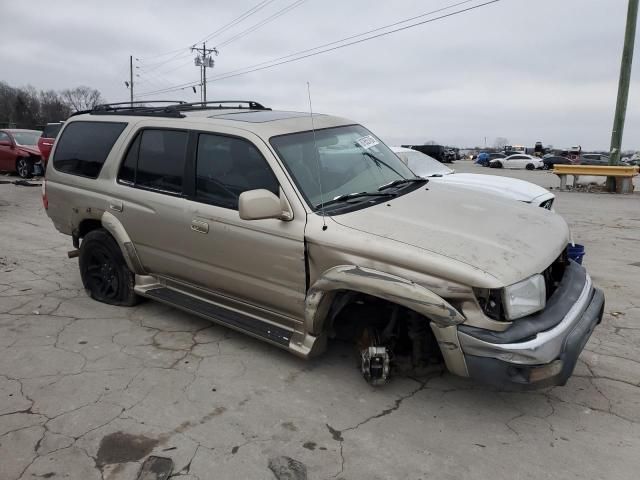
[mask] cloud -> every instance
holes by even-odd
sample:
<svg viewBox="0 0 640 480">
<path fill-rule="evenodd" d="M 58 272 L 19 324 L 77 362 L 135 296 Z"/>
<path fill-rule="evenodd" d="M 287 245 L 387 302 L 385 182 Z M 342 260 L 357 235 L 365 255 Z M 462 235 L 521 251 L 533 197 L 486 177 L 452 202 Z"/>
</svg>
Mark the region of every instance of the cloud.
<svg viewBox="0 0 640 480">
<path fill-rule="evenodd" d="M 531 145 L 538 140 L 560 146 L 579 144 L 591 149 L 607 149 L 615 104 L 627 0 L 503 0 L 499 3 L 426 25 L 278 67 L 209 83 L 208 98 L 253 98 L 275 108 L 307 110 L 306 82 L 311 81 L 315 110 L 344 116 L 364 124 L 391 143 L 420 142 L 431 139 L 458 145 L 477 145 L 503 135 L 516 143 Z M 82 84 L 98 87 L 111 102 L 127 99 L 128 55 L 136 56 L 136 92 L 140 94 L 200 79 L 187 47 L 254 6 L 258 0 L 176 2 L 111 0 L 107 2 L 59 0 L 53 8 L 50 2 L 35 0 L 4 4 L 0 25 L 4 40 L 0 45 L 1 79 L 11 84 L 60 89 Z M 390 2 L 359 0 L 310 0 L 222 49 L 209 78 L 450 5 L 454 0 L 397 0 Z M 637 67 L 633 73 L 624 143 L 625 148 L 640 149 L 640 78 Z M 213 47 L 288 5 L 293 0 L 276 0 L 262 10 L 207 43 Z M 200 97 L 189 89 L 157 95 L 194 101 Z M 179 48 L 183 49 L 172 55 L 154 55 Z"/>
</svg>

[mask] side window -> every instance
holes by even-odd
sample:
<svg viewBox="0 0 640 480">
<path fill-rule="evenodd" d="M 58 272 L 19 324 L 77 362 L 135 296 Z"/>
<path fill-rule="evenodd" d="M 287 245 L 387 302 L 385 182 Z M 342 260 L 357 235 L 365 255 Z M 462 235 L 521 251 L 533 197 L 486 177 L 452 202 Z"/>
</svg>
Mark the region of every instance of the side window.
<svg viewBox="0 0 640 480">
<path fill-rule="evenodd" d="M 182 189 L 188 137 L 188 133 L 184 131 L 163 130 L 155 129 L 145 129 L 139 134 L 131 145 L 121 166 L 118 178 L 123 183 L 175 193 L 182 193 Z"/>
<path fill-rule="evenodd" d="M 49 124 L 45 126 L 42 136 L 42 138 L 55 138 L 58 134 L 62 126 L 62 122 L 57 124 Z"/>
<path fill-rule="evenodd" d="M 54 153 L 53 165 L 56 170 L 66 173 L 92 178 L 97 178 L 106 159 L 114 144 L 126 126 L 126 123 L 103 122 L 86 122 L 81 121 L 70 123 L 64 130 Z"/>
<path fill-rule="evenodd" d="M 279 184 L 269 165 L 259 151 L 251 142 L 241 139 L 212 134 L 199 134 L 196 167 L 196 199 L 214 205 L 237 210 L 239 195 L 245 191 L 257 189 L 266 189 L 277 195 L 279 194 Z"/>
<path fill-rule="evenodd" d="M 10 143 L 10 139 L 9 135 L 3 132 L 0 132 L 0 141 L 9 141 Z"/>
<path fill-rule="evenodd" d="M 125 160 L 122 164 L 119 171 L 118 180 L 132 185 L 135 184 L 138 156 L 140 144 L 141 134 L 138 134 L 135 140 L 128 150 Z"/>
</svg>

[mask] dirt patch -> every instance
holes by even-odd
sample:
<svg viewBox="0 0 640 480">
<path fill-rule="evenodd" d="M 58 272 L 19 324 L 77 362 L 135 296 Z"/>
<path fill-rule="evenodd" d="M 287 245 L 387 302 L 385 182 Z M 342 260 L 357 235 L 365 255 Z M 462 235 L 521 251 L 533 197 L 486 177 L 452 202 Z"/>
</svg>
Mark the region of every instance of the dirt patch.
<svg viewBox="0 0 640 480">
<path fill-rule="evenodd" d="M 159 440 L 140 435 L 134 435 L 121 432 L 115 432 L 102 438 L 97 455 L 96 463 L 100 467 L 109 464 L 116 464 L 137 461 L 148 455 L 159 442 Z"/>
</svg>

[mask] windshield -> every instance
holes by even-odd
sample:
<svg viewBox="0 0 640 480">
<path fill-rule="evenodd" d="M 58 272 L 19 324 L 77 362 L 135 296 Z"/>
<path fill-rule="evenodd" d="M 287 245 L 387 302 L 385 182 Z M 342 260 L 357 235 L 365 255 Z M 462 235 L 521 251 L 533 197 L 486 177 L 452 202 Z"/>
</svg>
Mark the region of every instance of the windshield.
<svg viewBox="0 0 640 480">
<path fill-rule="evenodd" d="M 38 131 L 33 131 L 31 132 L 13 132 L 12 134 L 17 144 L 25 146 L 36 146 L 39 139 L 42 133 Z"/>
<path fill-rule="evenodd" d="M 310 131 L 273 137 L 270 141 L 287 168 L 304 197 L 313 209 L 319 209 L 322 202 L 327 202 L 343 195 L 365 192 L 378 192 L 380 187 L 398 180 L 415 178 L 414 174 L 391 150 L 369 131 L 360 125 L 352 125 L 319 130 L 314 133 Z"/>
<path fill-rule="evenodd" d="M 429 177 L 435 175 L 447 175 L 453 173 L 452 170 L 433 158 L 427 155 L 415 150 L 406 151 L 396 151 L 396 153 L 401 159 L 416 175 L 423 177 Z"/>
</svg>

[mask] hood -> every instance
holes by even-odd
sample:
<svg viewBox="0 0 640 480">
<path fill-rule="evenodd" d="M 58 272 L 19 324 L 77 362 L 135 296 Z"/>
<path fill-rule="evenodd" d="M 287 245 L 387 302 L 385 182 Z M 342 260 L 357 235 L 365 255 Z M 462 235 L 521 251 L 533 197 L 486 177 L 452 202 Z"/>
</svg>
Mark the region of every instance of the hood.
<svg viewBox="0 0 640 480">
<path fill-rule="evenodd" d="M 516 200 L 529 203 L 539 197 L 546 196 L 553 196 L 548 190 L 533 183 L 522 180 L 507 177 L 482 174 L 464 173 L 457 173 L 441 177 L 429 178 L 430 182 L 437 183 L 443 182 L 452 185 L 457 185 L 464 186 L 477 191 L 488 192 L 496 194 Z"/>
<path fill-rule="evenodd" d="M 20 145 L 16 145 L 17 149 L 28 154 L 33 155 L 41 156 L 41 153 L 38 147 L 36 146 Z"/>
<path fill-rule="evenodd" d="M 534 208 L 519 202 L 505 202 L 499 197 L 484 194 L 454 185 L 446 185 L 442 182 L 430 182 L 425 186 L 405 195 L 364 209 L 332 217 L 334 221 L 346 227 L 421 249 L 425 254 L 444 256 L 480 270 L 496 279 L 499 286 L 510 285 L 546 269 L 560 254 L 569 241 L 569 229 L 562 217 L 542 208 Z"/>
</svg>

